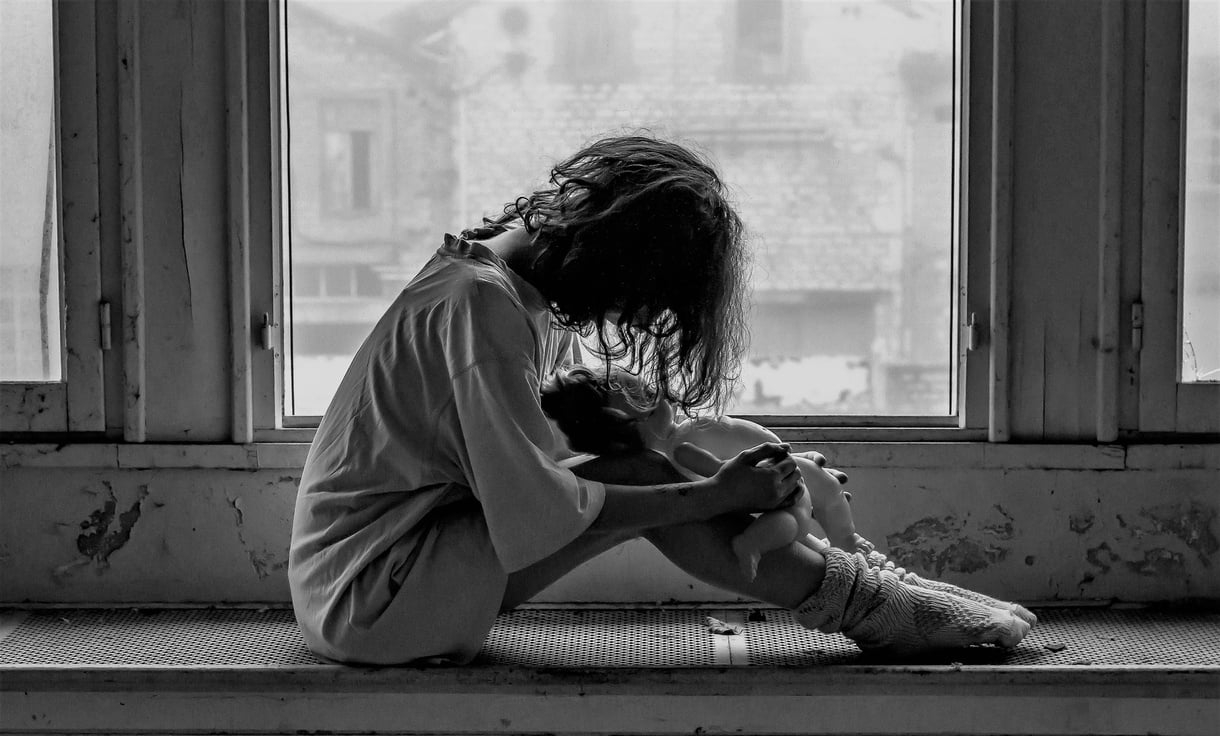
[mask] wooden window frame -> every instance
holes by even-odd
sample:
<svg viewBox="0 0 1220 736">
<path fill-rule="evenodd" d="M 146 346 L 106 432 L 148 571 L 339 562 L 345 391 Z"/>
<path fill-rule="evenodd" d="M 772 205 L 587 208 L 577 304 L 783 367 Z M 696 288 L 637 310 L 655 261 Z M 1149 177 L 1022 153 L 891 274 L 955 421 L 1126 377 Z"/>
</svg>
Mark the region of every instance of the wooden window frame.
<svg viewBox="0 0 1220 736">
<path fill-rule="evenodd" d="M 98 107 L 96 9 L 93 3 L 53 2 L 55 99 L 58 138 L 56 142 L 60 269 L 62 277 L 63 371 L 61 380 L 52 382 L 0 382 L 0 431 L 12 436 L 28 433 L 102 433 L 105 429 L 102 336 L 104 326 L 101 270 Z"/>
<path fill-rule="evenodd" d="M 1182 382 L 1181 377 L 1182 333 L 1181 269 L 1183 248 L 1186 51 L 1185 37 L 1189 4 L 1180 2 L 1149 3 L 1144 16 L 1143 38 L 1144 57 L 1142 87 L 1144 117 L 1142 130 L 1140 190 L 1142 194 L 1142 220 L 1140 226 L 1140 296 L 1132 310 L 1142 309 L 1142 323 L 1131 326 L 1141 336 L 1138 354 L 1139 391 L 1138 404 L 1138 433 L 1146 436 L 1220 433 L 1220 382 Z"/>
<path fill-rule="evenodd" d="M 962 24 L 955 51 L 961 56 L 958 100 L 955 104 L 959 138 L 955 214 L 957 218 L 955 325 L 952 350 L 957 359 L 958 414 L 951 416 L 751 416 L 791 441 L 930 441 L 1006 440 L 1007 269 L 1011 212 L 1011 175 L 1012 11 L 1005 4 L 986 0 L 961 0 Z M 286 204 L 280 196 L 286 181 L 277 115 L 286 115 L 286 103 L 278 94 L 286 79 L 279 58 L 283 21 L 277 0 L 253 3 L 232 3 L 228 14 L 231 66 L 244 70 L 230 73 L 229 110 L 243 109 L 243 120 L 230 119 L 230 134 L 250 140 L 230 148 L 233 176 L 230 193 L 244 202 L 234 202 L 234 232 L 249 231 L 245 238 L 235 236 L 232 259 L 246 288 L 234 290 L 234 433 L 238 441 L 309 441 L 319 417 L 284 416 L 286 332 L 282 256 Z M 251 155 L 266 144 L 270 160 Z M 970 181 L 992 182 L 992 186 L 969 188 Z M 975 349 L 970 349 L 969 322 L 973 322 Z M 258 212 L 273 214 L 255 223 Z"/>
</svg>

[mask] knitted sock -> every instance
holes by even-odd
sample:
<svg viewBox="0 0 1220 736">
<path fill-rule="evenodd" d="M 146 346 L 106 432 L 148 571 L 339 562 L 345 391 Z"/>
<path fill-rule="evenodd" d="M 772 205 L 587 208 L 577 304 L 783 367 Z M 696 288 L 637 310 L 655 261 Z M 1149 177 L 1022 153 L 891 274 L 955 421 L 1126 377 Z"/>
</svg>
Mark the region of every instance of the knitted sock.
<svg viewBox="0 0 1220 736">
<path fill-rule="evenodd" d="M 850 555 L 832 547 L 825 553 L 826 575 L 819 589 L 793 612 L 800 625 L 827 633 L 841 632 L 865 650 L 878 650 L 900 655 L 907 655 L 923 651 L 991 643 L 1006 647 L 1016 646 L 1030 629 L 1029 624 L 1009 612 L 937 591 L 903 584 L 896 574 L 888 570 L 870 567 L 863 554 Z"/>
<path fill-rule="evenodd" d="M 923 578 L 912 572 L 907 572 L 900 577 L 904 584 L 941 592 L 988 606 L 1010 612 L 1032 627 L 1037 621 L 1036 615 L 1022 606 L 1016 603 L 1001 601 L 984 594 L 941 581 Z"/>
<path fill-rule="evenodd" d="M 941 581 L 923 578 L 896 565 L 885 556 L 875 551 L 866 556 L 870 567 L 889 570 L 895 573 L 905 584 L 945 593 L 988 606 L 1010 612 L 1031 626 L 1036 625 L 1037 616 L 1019 604 L 999 600 L 984 594 Z"/>
<path fill-rule="evenodd" d="M 907 570 L 897 565 L 885 555 L 875 550 L 870 552 L 866 555 L 866 559 L 870 567 L 885 569 L 895 573 L 901 577 L 906 574 Z"/>
</svg>

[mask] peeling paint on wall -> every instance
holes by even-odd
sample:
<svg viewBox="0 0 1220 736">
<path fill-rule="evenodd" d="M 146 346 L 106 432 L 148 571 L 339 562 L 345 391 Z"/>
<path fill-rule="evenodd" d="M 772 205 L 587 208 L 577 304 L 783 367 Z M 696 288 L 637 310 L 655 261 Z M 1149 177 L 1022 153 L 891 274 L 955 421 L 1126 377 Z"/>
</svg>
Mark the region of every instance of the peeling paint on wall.
<svg viewBox="0 0 1220 736">
<path fill-rule="evenodd" d="M 1185 575 L 1186 567 L 1183 555 L 1174 551 L 1162 548 L 1144 550 L 1142 559 L 1125 561 L 1124 566 L 1130 571 L 1140 575 L 1149 576 L 1175 576 L 1180 577 Z"/>
<path fill-rule="evenodd" d="M 87 487 L 84 492 L 94 496 L 104 496 L 103 504 L 77 525 L 81 532 L 76 539 L 76 547 L 82 558 L 56 568 L 51 573 L 56 580 L 78 568 L 92 563 L 99 572 L 108 568 L 111 555 L 127 545 L 131 538 L 133 530 L 142 515 L 144 501 L 149 495 L 148 485 L 138 485 L 135 500 L 124 509 L 120 509 L 120 501 L 111 483 L 103 480 L 104 493 Z"/>
<path fill-rule="evenodd" d="M 1220 540 L 1216 535 L 1217 510 L 1192 500 L 1184 509 L 1181 505 L 1169 504 L 1144 509 L 1140 511 L 1140 516 L 1145 519 L 1156 533 L 1170 535 L 1179 539 L 1195 552 L 1204 567 L 1210 567 L 1211 559 L 1220 549 Z"/>
<path fill-rule="evenodd" d="M 1096 520 L 1094 514 L 1090 512 L 1082 514 L 1074 514 L 1069 517 L 1069 529 L 1076 534 L 1083 534 L 1093 527 Z"/>
<path fill-rule="evenodd" d="M 1216 532 L 1217 510 L 1192 500 L 1181 504 L 1165 504 L 1140 509 L 1135 516 L 1114 514 L 1119 532 L 1102 543 L 1088 549 L 1085 556 L 1088 563 L 1104 574 L 1117 566 L 1142 577 L 1163 578 L 1181 578 L 1186 576 L 1189 567 L 1187 557 L 1195 557 L 1204 568 L 1209 568 L 1220 546 Z M 1094 576 L 1086 574 L 1081 582 L 1082 586 L 1092 581 Z"/>
<path fill-rule="evenodd" d="M 980 571 L 1006 558 L 1010 551 L 1010 545 L 1002 544 L 1013 539 L 1015 533 L 1012 516 L 998 504 L 990 510 L 1000 518 L 973 520 L 970 515 L 960 518 L 955 515 L 923 518 L 896 534 L 887 536 L 888 547 L 893 558 L 912 569 L 928 571 L 931 575 L 941 575 L 947 571 L 969 573 Z"/>
<path fill-rule="evenodd" d="M 36 448 L 9 450 L 0 482 L 0 603 L 277 602 L 290 601 L 285 572 L 299 469 L 278 462 L 303 458 L 276 445 L 245 446 L 104 446 L 72 445 L 47 458 Z M 859 471 L 867 486 L 909 490 L 883 502 L 862 492 L 857 522 L 895 561 L 930 577 L 939 577 L 1012 600 L 1147 602 L 1193 599 L 1220 600 L 1220 500 L 1215 493 L 1216 469 L 1138 468 L 1118 473 L 1075 470 L 938 469 L 901 467 Z M 538 596 L 540 602 L 593 601 L 710 601 L 739 599 L 686 576 L 646 542 L 627 544 L 582 566 Z M 1176 447 L 1151 457 L 1166 466 L 1177 462 Z"/>
</svg>

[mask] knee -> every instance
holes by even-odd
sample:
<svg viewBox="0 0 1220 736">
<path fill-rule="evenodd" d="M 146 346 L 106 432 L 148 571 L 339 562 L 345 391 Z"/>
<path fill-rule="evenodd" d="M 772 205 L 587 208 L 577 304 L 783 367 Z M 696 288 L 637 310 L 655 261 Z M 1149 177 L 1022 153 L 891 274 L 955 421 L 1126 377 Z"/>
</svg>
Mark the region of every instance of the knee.
<svg viewBox="0 0 1220 736">
<path fill-rule="evenodd" d="M 645 449 L 637 452 L 597 457 L 571 468 L 578 476 L 590 480 L 622 485 L 652 485 L 679 482 L 686 480 L 665 456 L 657 452 Z"/>
</svg>

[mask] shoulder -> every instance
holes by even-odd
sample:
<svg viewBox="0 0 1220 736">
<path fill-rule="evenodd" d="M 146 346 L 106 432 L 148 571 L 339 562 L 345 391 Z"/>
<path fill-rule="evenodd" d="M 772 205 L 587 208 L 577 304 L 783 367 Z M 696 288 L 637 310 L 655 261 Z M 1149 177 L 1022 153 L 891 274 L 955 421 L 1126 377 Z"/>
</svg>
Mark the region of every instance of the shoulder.
<svg viewBox="0 0 1220 736">
<path fill-rule="evenodd" d="M 526 311 L 510 280 L 493 267 L 475 262 L 456 264 L 447 280 L 447 288 L 442 300 L 455 316 L 464 313 L 477 316 L 480 320 L 525 316 Z"/>
<path fill-rule="evenodd" d="M 511 284 L 502 279 L 495 268 L 478 268 L 454 278 L 438 306 L 444 316 L 440 323 L 441 337 L 452 357 L 466 364 L 487 360 L 535 360 L 542 337 L 539 318 L 528 310 Z"/>
</svg>

